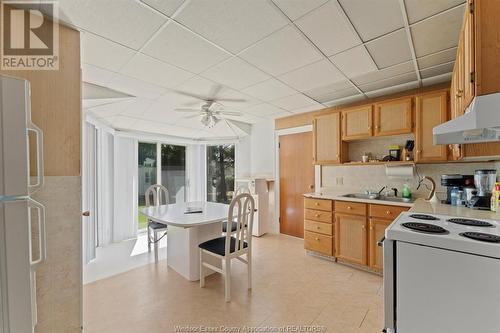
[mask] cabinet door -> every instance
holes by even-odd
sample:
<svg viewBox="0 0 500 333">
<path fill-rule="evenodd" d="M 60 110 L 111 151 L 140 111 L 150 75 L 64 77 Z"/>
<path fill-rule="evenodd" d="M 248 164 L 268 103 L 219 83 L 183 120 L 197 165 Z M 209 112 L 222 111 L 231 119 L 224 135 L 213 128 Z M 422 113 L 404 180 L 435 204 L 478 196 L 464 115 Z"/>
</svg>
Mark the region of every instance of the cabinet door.
<svg viewBox="0 0 500 333">
<path fill-rule="evenodd" d="M 346 214 L 335 214 L 335 249 L 336 257 L 356 264 L 365 265 L 367 264 L 367 240 L 366 217 Z"/>
<path fill-rule="evenodd" d="M 446 145 L 433 145 L 433 139 L 432 128 L 447 121 L 447 91 L 425 94 L 416 97 L 416 144 L 415 159 L 417 162 L 430 161 L 446 161 L 447 157 L 447 149 Z"/>
<path fill-rule="evenodd" d="M 376 219 L 371 218 L 369 224 L 369 243 L 368 247 L 369 257 L 369 267 L 378 270 L 383 270 L 383 254 L 382 247 L 378 247 L 378 241 L 382 239 L 385 233 L 385 229 L 389 226 L 392 220 Z"/>
<path fill-rule="evenodd" d="M 342 112 L 342 140 L 348 140 L 361 139 L 368 138 L 372 136 L 372 105 L 368 105 L 353 109 L 346 110 Z"/>
<path fill-rule="evenodd" d="M 375 122 L 374 135 L 379 136 L 394 135 L 412 133 L 412 98 L 402 98 L 399 99 L 375 104 Z"/>
<path fill-rule="evenodd" d="M 314 137 L 313 141 L 314 145 L 313 159 L 315 164 L 333 164 L 341 162 L 341 147 L 340 124 L 340 112 L 329 114 L 316 117 L 313 121 L 313 129 Z"/>
<path fill-rule="evenodd" d="M 463 101 L 464 85 L 464 49 L 463 38 L 461 38 L 458 45 L 456 61 L 455 67 L 456 73 L 456 78 L 455 109 L 452 113 L 452 119 L 463 115 L 465 109 Z"/>
<path fill-rule="evenodd" d="M 474 96 L 475 92 L 475 84 L 474 80 L 475 72 L 474 35 L 474 17 L 470 9 L 472 0 L 467 0 L 467 9 L 465 14 L 465 18 L 463 30 L 463 54 L 464 76 L 463 99 L 463 107 L 464 109 L 468 107 Z"/>
</svg>

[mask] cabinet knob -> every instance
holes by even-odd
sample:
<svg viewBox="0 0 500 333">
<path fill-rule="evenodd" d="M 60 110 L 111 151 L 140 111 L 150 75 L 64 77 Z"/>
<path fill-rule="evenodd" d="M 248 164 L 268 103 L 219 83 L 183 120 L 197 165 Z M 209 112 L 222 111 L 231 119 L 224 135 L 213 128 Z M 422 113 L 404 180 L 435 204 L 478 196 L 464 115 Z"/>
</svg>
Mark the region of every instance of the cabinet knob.
<svg viewBox="0 0 500 333">
<path fill-rule="evenodd" d="M 315 205 L 318 206 L 319 206 L 319 202 L 315 202 Z"/>
<path fill-rule="evenodd" d="M 360 227 L 364 230 L 365 229 L 365 225 L 363 225 Z"/>
<path fill-rule="evenodd" d="M 370 226 L 370 230 L 373 230 L 373 228 L 374 227 Z"/>
<path fill-rule="evenodd" d="M 386 214 L 390 215 L 392 213 L 388 210 L 387 209 Z"/>
<path fill-rule="evenodd" d="M 322 229 L 318 226 L 315 228 L 318 230 Z"/>
<path fill-rule="evenodd" d="M 315 214 L 316 219 L 317 218 L 320 217 L 320 214 Z"/>
<path fill-rule="evenodd" d="M 316 237 L 315 240 L 317 241 L 321 240 L 320 239 Z"/>
<path fill-rule="evenodd" d="M 350 210 L 353 208 L 351 206 L 347 206 L 347 209 Z"/>
</svg>

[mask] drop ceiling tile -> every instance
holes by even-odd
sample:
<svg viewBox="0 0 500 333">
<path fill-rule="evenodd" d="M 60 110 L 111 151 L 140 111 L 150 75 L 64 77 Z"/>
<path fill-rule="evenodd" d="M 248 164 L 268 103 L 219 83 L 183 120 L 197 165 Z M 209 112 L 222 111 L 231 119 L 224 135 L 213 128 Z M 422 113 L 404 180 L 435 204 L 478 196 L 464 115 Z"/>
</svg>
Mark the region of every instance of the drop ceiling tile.
<svg viewBox="0 0 500 333">
<path fill-rule="evenodd" d="M 347 77 L 351 78 L 363 74 L 374 71 L 378 69 L 376 65 L 364 46 L 360 45 L 331 57 L 330 58 L 336 65 Z"/>
<path fill-rule="evenodd" d="M 327 60 L 320 60 L 320 61 L 313 63 L 279 76 L 278 78 L 290 86 L 300 91 L 305 91 L 325 86 L 345 79 L 338 69 Z"/>
<path fill-rule="evenodd" d="M 336 100 L 347 97 L 359 94 L 359 92 L 356 88 L 352 87 L 348 88 L 329 92 L 315 98 L 318 102 L 323 103 L 330 102 L 328 101 Z"/>
<path fill-rule="evenodd" d="M 340 6 L 337 1 L 330 1 L 302 17 L 295 22 L 298 27 L 328 56 L 330 56 L 343 51 L 360 44 L 361 40 L 350 23 L 344 15 Z"/>
<path fill-rule="evenodd" d="M 288 26 L 274 33 L 246 50 L 239 55 L 243 58 L 271 75 L 277 76 L 306 65 L 321 59 L 321 55 L 307 42 L 303 36 L 292 27 Z"/>
<path fill-rule="evenodd" d="M 181 69 L 142 54 L 136 54 L 132 59 L 121 71 L 121 73 L 159 86 L 170 88 L 178 85 L 184 82 L 194 75 L 193 74 Z"/>
<path fill-rule="evenodd" d="M 445 10 L 464 3 L 464 0 L 438 0 L 440 1 L 432 0 L 405 0 L 405 4 L 410 24 L 412 24 L 423 19 L 436 14 Z"/>
<path fill-rule="evenodd" d="M 305 1 L 301 0 L 276 0 L 272 1 L 292 20 L 295 20 L 300 17 L 304 15 L 328 1 L 329 0 L 309 0 Z"/>
<path fill-rule="evenodd" d="M 457 48 L 455 47 L 450 49 L 449 49 L 432 54 L 422 57 L 417 59 L 418 65 L 420 69 L 423 69 L 441 64 L 449 62 L 454 61 L 456 57 Z"/>
<path fill-rule="evenodd" d="M 408 62 L 389 67 L 384 69 L 369 73 L 353 78 L 352 81 L 357 85 L 361 85 L 381 80 L 386 79 L 399 75 L 415 71 L 414 67 L 413 62 L 409 61 Z"/>
<path fill-rule="evenodd" d="M 165 15 L 170 17 L 179 7 L 184 1 L 185 0 L 139 0 L 142 2 L 154 8 L 159 11 Z"/>
<path fill-rule="evenodd" d="M 270 115 L 282 113 L 285 111 L 275 106 L 271 105 L 267 103 L 262 103 L 251 107 L 247 109 L 245 109 L 245 113 L 250 113 L 250 114 L 262 117 L 270 116 Z"/>
<path fill-rule="evenodd" d="M 241 89 L 266 80 L 271 77 L 237 57 L 233 57 L 204 71 L 201 75 L 202 76 L 225 85 L 234 89 Z"/>
<path fill-rule="evenodd" d="M 82 62 L 100 67 L 106 69 L 117 72 L 133 57 L 136 51 L 88 32 L 82 32 L 81 34 Z"/>
<path fill-rule="evenodd" d="M 295 109 L 290 111 L 291 112 L 295 114 L 296 114 L 315 111 L 320 110 L 325 108 L 325 106 L 321 104 L 316 104 L 312 105 Z"/>
<path fill-rule="evenodd" d="M 295 90 L 275 79 L 271 78 L 271 79 L 265 81 L 254 85 L 244 89 L 241 91 L 244 93 L 257 98 L 265 102 L 283 97 L 295 94 L 296 92 Z"/>
<path fill-rule="evenodd" d="M 355 87 L 347 80 L 343 80 L 326 86 L 314 89 L 304 92 L 306 95 L 314 99 L 319 101 L 323 96 L 333 93 L 333 92 Z"/>
<path fill-rule="evenodd" d="M 166 92 L 165 88 L 136 79 L 125 75 L 119 74 L 115 74 L 106 86 L 110 88 L 122 92 L 135 96 L 149 98 L 153 99 L 157 98 L 162 95 Z"/>
<path fill-rule="evenodd" d="M 384 68 L 398 64 L 412 59 L 411 52 L 406 32 L 403 28 L 399 30 L 372 41 L 365 45 L 379 68 Z"/>
<path fill-rule="evenodd" d="M 195 34 L 182 27 L 182 26 L 171 21 L 152 39 L 144 49 L 143 52 L 151 56 L 184 69 L 194 73 L 199 73 L 208 68 L 230 57 L 230 54 L 224 51 Z"/>
<path fill-rule="evenodd" d="M 387 88 L 417 80 L 417 76 L 415 72 L 404 74 L 387 79 L 374 82 L 358 86 L 363 92 L 369 92 L 382 89 Z"/>
<path fill-rule="evenodd" d="M 328 102 L 323 103 L 324 105 L 329 106 L 333 106 L 344 105 L 360 101 L 366 99 L 364 95 L 362 94 L 359 94 L 355 95 Z"/>
<path fill-rule="evenodd" d="M 417 81 L 411 81 L 413 82 L 409 82 L 401 84 L 400 84 L 390 87 L 372 91 L 366 93 L 366 94 L 369 98 L 373 98 L 382 96 L 399 92 L 412 89 L 415 89 L 419 87 L 419 82 Z"/>
<path fill-rule="evenodd" d="M 293 115 L 293 113 L 289 112 L 281 112 L 283 113 L 279 113 L 268 116 L 266 118 L 270 119 L 274 119 L 275 121 L 275 119 L 287 117 Z"/>
<path fill-rule="evenodd" d="M 432 77 L 431 77 L 424 79 L 422 79 L 422 85 L 424 86 L 428 86 L 440 83 L 446 82 L 450 82 L 451 80 L 452 73 L 448 73 L 440 75 Z"/>
<path fill-rule="evenodd" d="M 113 0 L 109 1 L 93 0 L 68 0 L 59 2 L 61 10 L 65 19 L 75 26 L 102 36 L 134 49 L 138 50 L 168 19 L 163 15 L 150 8 L 144 4 L 137 1 L 129 1 Z"/>
<path fill-rule="evenodd" d="M 89 109 L 88 110 L 98 117 L 109 117 L 118 115 L 123 112 L 124 112 L 126 108 L 135 103 L 135 99 L 131 99 L 129 100 L 119 101 L 119 102 L 102 105 L 96 106 Z"/>
<path fill-rule="evenodd" d="M 288 23 L 284 17 L 270 4 L 266 1 L 230 0 L 221 0 L 217 1 L 192 1 L 177 15 L 176 20 L 215 43 L 234 53 L 237 53 L 275 31 L 283 27 Z"/>
<path fill-rule="evenodd" d="M 297 109 L 315 105 L 317 106 L 322 105 L 312 99 L 302 94 L 296 94 L 294 95 L 285 97 L 277 100 L 271 101 L 272 104 L 285 110 L 289 111 Z"/>
<path fill-rule="evenodd" d="M 428 78 L 452 72 L 454 62 L 448 62 L 450 63 L 443 64 L 425 69 L 420 71 L 421 77 L 424 78 Z"/>
<path fill-rule="evenodd" d="M 111 127 L 118 129 L 127 129 L 131 128 L 136 121 L 137 123 L 137 119 L 118 115 L 119 116 L 114 116 L 107 119 Z"/>
<path fill-rule="evenodd" d="M 411 26 L 411 31 L 414 43 L 416 55 L 418 57 L 422 57 L 448 48 L 455 47 L 458 43 L 459 35 L 462 23 L 465 5 L 462 5 L 451 10 L 415 24 L 416 25 Z"/>
<path fill-rule="evenodd" d="M 401 8 L 398 0 L 340 0 L 340 4 L 344 10 L 363 40 L 366 41 L 398 29 L 403 27 L 404 23 Z"/>
<path fill-rule="evenodd" d="M 121 114 L 121 115 L 134 117 L 138 117 L 142 116 L 145 112 L 151 105 L 153 102 L 152 100 L 144 98 L 135 98 L 132 103 L 127 105 Z"/>
<path fill-rule="evenodd" d="M 104 69 L 88 64 L 82 63 L 82 81 L 100 85 L 106 85 L 112 78 L 115 74 L 114 72 Z"/>
</svg>

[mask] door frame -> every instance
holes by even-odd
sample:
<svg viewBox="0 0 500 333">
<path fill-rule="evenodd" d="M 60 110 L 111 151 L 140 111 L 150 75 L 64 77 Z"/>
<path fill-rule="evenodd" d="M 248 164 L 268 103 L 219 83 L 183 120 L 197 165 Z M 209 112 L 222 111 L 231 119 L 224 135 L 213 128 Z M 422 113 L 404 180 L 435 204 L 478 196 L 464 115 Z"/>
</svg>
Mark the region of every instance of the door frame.
<svg viewBox="0 0 500 333">
<path fill-rule="evenodd" d="M 313 128 L 312 124 L 302 126 L 283 129 L 275 131 L 274 135 L 275 147 L 275 184 L 274 188 L 275 196 L 275 212 L 274 216 L 276 217 L 274 222 L 270 229 L 272 233 L 280 234 L 280 169 L 279 146 L 279 142 L 280 136 L 303 133 L 306 132 L 312 132 Z M 321 168 L 319 165 L 315 165 L 314 173 L 315 183 L 315 189 L 321 188 Z"/>
</svg>

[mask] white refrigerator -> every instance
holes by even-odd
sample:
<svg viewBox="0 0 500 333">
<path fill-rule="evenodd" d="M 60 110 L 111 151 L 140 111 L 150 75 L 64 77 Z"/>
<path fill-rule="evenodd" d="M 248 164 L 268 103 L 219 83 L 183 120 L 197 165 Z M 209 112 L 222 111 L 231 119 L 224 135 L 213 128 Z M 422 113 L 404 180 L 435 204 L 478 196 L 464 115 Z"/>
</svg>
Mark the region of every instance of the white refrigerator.
<svg viewBox="0 0 500 333">
<path fill-rule="evenodd" d="M 45 260 L 45 215 L 44 206 L 29 197 L 43 186 L 43 148 L 42 131 L 31 122 L 30 107 L 30 83 L 23 79 L 0 75 L 0 333 L 18 333 L 33 332 L 36 324 L 36 292 L 35 277 L 37 266 Z M 35 175 L 30 178 L 30 149 L 33 156 Z M 30 131 L 34 135 L 36 143 L 31 147 L 28 138 Z"/>
</svg>

